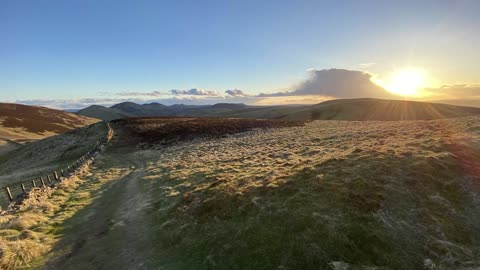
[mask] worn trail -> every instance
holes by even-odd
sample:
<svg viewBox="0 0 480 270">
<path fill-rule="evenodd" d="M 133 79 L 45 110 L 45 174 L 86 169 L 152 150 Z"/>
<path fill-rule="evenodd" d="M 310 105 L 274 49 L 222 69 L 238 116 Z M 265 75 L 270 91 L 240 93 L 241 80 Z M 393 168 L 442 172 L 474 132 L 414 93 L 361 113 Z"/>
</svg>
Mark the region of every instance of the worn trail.
<svg viewBox="0 0 480 270">
<path fill-rule="evenodd" d="M 88 185 L 78 192 L 90 192 L 90 196 L 94 197 L 93 202 L 81 210 L 65 223 L 61 238 L 51 252 L 51 259 L 45 264 L 45 269 L 137 269 L 150 268 L 144 254 L 141 250 L 148 246 L 148 234 L 145 234 L 142 210 L 147 203 L 142 191 L 141 179 L 145 172 L 145 163 L 136 159 L 132 147 L 125 147 L 122 142 L 126 139 L 126 135 L 119 130 L 115 130 L 116 135 L 106 151 L 91 169 L 92 175 L 87 179 Z"/>
</svg>

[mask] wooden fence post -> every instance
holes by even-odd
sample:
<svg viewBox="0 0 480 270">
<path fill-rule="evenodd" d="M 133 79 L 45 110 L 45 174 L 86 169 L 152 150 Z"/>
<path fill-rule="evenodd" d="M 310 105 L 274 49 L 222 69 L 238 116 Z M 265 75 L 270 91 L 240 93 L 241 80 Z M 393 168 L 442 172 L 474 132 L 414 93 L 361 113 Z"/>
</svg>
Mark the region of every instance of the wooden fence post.
<svg viewBox="0 0 480 270">
<path fill-rule="evenodd" d="M 68 166 L 65 170 L 60 168 L 59 174 L 56 170 L 51 175 L 47 173 L 46 178 L 49 184 L 52 185 L 54 184 L 51 177 L 52 175 L 55 181 L 61 181 L 60 175 L 65 178 L 67 173 L 73 173 L 79 168 L 84 165 L 89 161 L 93 160 L 95 154 L 99 152 L 100 148 L 104 147 L 104 143 L 108 143 L 109 139 L 108 137 L 112 133 L 110 129 L 107 137 L 100 141 L 97 141 L 93 149 L 89 151 L 82 156 L 72 164 Z M 9 187 L 4 187 L 5 191 L 10 201 L 13 201 L 13 197 L 11 191 Z M 24 194 L 28 191 L 24 183 L 20 182 L 20 188 Z M 45 182 L 44 177 L 40 177 L 39 179 L 42 187 L 47 186 Z M 36 179 L 31 179 L 32 189 L 37 187 Z M 19 183 L 17 182 L 15 185 Z"/>
<path fill-rule="evenodd" d="M 11 203 L 13 200 L 13 198 L 11 193 L 9 187 L 5 187 L 5 190 L 10 201 Z"/>
</svg>

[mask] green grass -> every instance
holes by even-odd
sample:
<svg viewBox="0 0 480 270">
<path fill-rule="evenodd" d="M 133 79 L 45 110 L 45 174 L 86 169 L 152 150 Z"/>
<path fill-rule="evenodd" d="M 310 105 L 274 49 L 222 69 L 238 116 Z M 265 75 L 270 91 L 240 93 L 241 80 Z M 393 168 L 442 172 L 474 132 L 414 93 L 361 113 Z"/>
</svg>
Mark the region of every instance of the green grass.
<svg viewBox="0 0 480 270">
<path fill-rule="evenodd" d="M 158 212 L 154 210 L 169 204 L 161 195 L 161 189 L 151 191 L 152 198 L 157 200 L 149 213 L 152 241 L 156 244 L 156 263 L 170 269 L 330 269 L 330 263 L 337 261 L 345 262 L 357 267 L 366 266 L 386 267 L 390 269 L 422 269 L 427 257 L 438 263 L 439 267 L 472 267 L 479 264 L 480 244 L 478 240 L 479 228 L 474 222 L 479 218 L 480 208 L 463 187 L 470 184 L 459 171 L 453 170 L 449 167 L 437 168 L 455 161 L 446 157 L 424 165 L 422 157 L 401 159 L 385 156 L 373 158 L 369 155 L 365 158 L 353 156 L 346 159 L 327 162 L 289 177 L 284 184 L 272 189 L 265 186 L 252 189 L 239 195 L 230 192 L 226 183 L 182 196 L 176 203 L 169 211 Z M 431 200 L 431 195 L 439 196 L 449 204 Z M 197 185 L 203 182 L 198 175 L 191 178 Z M 169 182 L 175 179 L 164 178 L 158 182 Z M 456 252 L 453 258 L 446 259 L 451 252 Z M 388 222 L 383 221 L 380 217 L 388 218 Z M 392 175 L 392 167 L 398 171 Z"/>
</svg>

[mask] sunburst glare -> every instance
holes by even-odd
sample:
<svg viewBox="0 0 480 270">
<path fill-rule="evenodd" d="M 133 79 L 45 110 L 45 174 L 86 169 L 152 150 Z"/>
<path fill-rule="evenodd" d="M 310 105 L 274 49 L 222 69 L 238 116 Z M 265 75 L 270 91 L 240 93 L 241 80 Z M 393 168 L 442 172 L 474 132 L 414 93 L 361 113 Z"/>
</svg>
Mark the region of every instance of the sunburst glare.
<svg viewBox="0 0 480 270">
<path fill-rule="evenodd" d="M 387 90 L 395 94 L 403 96 L 421 96 L 422 94 L 421 89 L 427 86 L 427 77 L 424 70 L 418 69 L 402 69 L 392 73 L 386 82 L 382 84 Z"/>
</svg>

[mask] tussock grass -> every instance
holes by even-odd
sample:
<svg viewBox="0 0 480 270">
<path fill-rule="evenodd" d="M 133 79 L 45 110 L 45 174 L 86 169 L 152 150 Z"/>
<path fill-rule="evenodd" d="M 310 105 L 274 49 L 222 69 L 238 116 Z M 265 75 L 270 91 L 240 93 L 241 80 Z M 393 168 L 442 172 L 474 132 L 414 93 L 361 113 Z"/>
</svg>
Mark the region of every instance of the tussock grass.
<svg viewBox="0 0 480 270">
<path fill-rule="evenodd" d="M 32 263 L 41 255 L 47 251 L 48 246 L 39 242 L 33 240 L 25 239 L 26 240 L 8 241 L 4 242 L 0 242 L 0 269 L 10 270 L 19 269 L 31 266 Z"/>
<path fill-rule="evenodd" d="M 25 212 L 10 221 L 9 227 L 18 230 L 30 229 L 35 227 L 42 223 L 46 222 L 47 218 L 44 215 L 36 213 Z"/>
<path fill-rule="evenodd" d="M 157 158 L 158 163 L 150 163 L 144 184 L 150 192 L 151 210 L 148 230 L 156 247 L 156 263 L 170 269 L 440 269 L 473 269 L 480 266 L 480 225 L 479 188 L 480 175 L 476 169 L 480 164 L 479 134 L 474 127 L 480 127 L 479 117 L 468 117 L 459 119 L 409 122 L 313 122 L 306 126 L 264 131 L 252 131 L 215 140 L 199 140 L 137 153 L 139 159 L 152 160 Z"/>
<path fill-rule="evenodd" d="M 18 230 L 10 229 L 0 229 L 0 239 L 4 238 L 6 239 L 14 237 L 17 237 L 19 235 L 19 231 Z"/>
<path fill-rule="evenodd" d="M 30 194 L 28 199 L 24 200 L 15 213 L 0 215 L 0 269 L 26 269 L 40 264 L 47 251 L 51 248 L 55 241 L 56 234 L 64 221 L 69 218 L 85 204 L 82 200 L 86 200 L 89 195 L 89 192 L 77 192 L 80 186 L 85 184 L 85 180 L 73 175 L 72 177 L 65 179 L 54 189 L 40 189 Z M 86 175 L 86 168 L 83 169 L 82 175 Z"/>
</svg>

